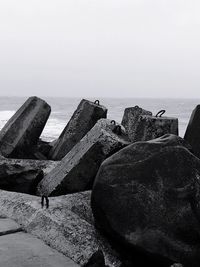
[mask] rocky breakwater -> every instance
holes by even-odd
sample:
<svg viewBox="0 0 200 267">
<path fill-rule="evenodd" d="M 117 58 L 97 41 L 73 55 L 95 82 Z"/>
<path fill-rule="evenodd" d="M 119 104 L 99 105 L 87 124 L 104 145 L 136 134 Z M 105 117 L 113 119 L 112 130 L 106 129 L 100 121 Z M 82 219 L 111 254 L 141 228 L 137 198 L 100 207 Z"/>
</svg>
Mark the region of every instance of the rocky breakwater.
<svg viewBox="0 0 200 267">
<path fill-rule="evenodd" d="M 195 131 L 195 126 L 200 122 L 198 114 L 193 115 L 186 136 L 187 141 L 177 136 L 178 132 L 178 119 L 174 118 L 162 117 L 162 112 L 153 117 L 151 112 L 136 106 L 125 110 L 122 122 L 123 126 L 113 121 L 106 119 L 107 109 L 100 105 L 98 101 L 92 102 L 83 99 L 76 110 L 59 138 L 50 143 L 40 140 L 40 135 L 50 113 L 51 108 L 46 102 L 36 97 L 31 97 L 25 103 L 8 122 L 0 133 L 0 188 L 8 191 L 0 191 L 0 212 L 20 223 L 28 232 L 38 237 L 79 264 L 89 267 L 121 266 L 126 267 L 149 266 L 150 262 L 157 266 L 164 266 L 169 267 L 172 263 L 181 262 L 186 267 L 192 266 L 196 267 L 200 265 L 200 225 L 199 194 L 200 160 L 196 157 L 198 150 L 197 142 L 198 136 Z M 47 200 L 46 207 L 36 193 Z M 90 193 L 87 189 L 92 190 L 92 196 L 90 204 Z M 95 220 L 93 220 L 91 204 Z M 27 194 L 16 193 L 22 192 Z"/>
<path fill-rule="evenodd" d="M 157 266 L 168 266 L 173 262 L 179 262 L 189 267 L 190 266 L 196 267 L 200 265 L 200 210 L 199 206 L 200 194 L 200 160 L 190 152 L 190 146 L 182 139 L 173 135 L 166 135 L 157 139 L 145 142 L 137 142 L 128 146 L 115 154 L 103 162 L 96 177 L 92 193 L 92 208 L 97 227 L 120 247 L 121 251 L 125 250 L 128 251 L 129 259 L 133 266 L 146 266 L 153 262 Z"/>
<path fill-rule="evenodd" d="M 123 128 L 123 127 L 113 121 L 105 119 L 100 119 L 95 125 L 71 150 L 51 172 L 46 175 L 38 185 L 37 195 L 42 195 L 49 196 L 56 195 L 60 195 L 68 193 L 83 191 L 91 189 L 93 184 L 94 179 L 102 162 L 108 157 L 117 151 L 128 145 L 127 137 Z"/>
</svg>

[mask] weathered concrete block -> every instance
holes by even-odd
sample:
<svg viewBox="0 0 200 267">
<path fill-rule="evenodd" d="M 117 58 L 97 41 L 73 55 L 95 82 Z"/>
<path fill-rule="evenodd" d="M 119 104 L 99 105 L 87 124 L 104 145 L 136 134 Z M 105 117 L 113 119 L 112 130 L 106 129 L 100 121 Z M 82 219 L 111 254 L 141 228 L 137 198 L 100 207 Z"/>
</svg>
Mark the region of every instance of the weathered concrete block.
<svg viewBox="0 0 200 267">
<path fill-rule="evenodd" d="M 78 106 L 76 110 L 65 128 L 51 150 L 49 156 L 49 158 L 55 160 L 59 160 L 63 158 L 85 135 L 95 124 L 98 120 L 102 118 L 106 118 L 107 114 L 107 109 L 103 106 L 99 105 L 99 103 L 95 101 L 95 103 L 92 102 L 87 100 L 83 99 Z"/>
<path fill-rule="evenodd" d="M 41 239 L 50 246 L 70 258 L 78 264 L 82 265 L 86 263 L 91 256 L 97 249 L 101 249 L 104 253 L 106 264 L 113 267 L 119 267 L 120 265 L 119 255 L 114 251 L 105 238 L 103 238 L 95 228 L 93 222 L 93 218 L 90 205 L 91 192 L 87 192 L 57 197 L 49 198 L 50 205 L 49 209 L 41 209 L 41 198 L 24 194 L 4 191 L 0 190 L 0 215 L 3 214 L 15 220 L 29 233 L 36 236 Z M 52 266 L 60 266 L 55 264 Z"/>
<path fill-rule="evenodd" d="M 125 108 L 123 118 L 121 123 L 125 128 L 129 138 L 131 142 L 133 142 L 142 141 L 139 139 L 140 137 L 137 133 L 137 129 L 139 125 L 140 122 L 139 119 L 141 115 L 152 115 L 152 112 L 145 110 L 137 106 L 133 107 Z"/>
<path fill-rule="evenodd" d="M 6 124 L 0 132 L 0 152 L 3 156 L 8 157 L 14 157 L 18 158 L 22 157 L 26 157 L 33 146 L 37 144 L 38 139 L 42 132 L 48 118 L 50 114 L 51 108 L 46 102 L 39 98 L 35 97 L 30 97 L 21 107 L 11 118 Z"/>
<path fill-rule="evenodd" d="M 45 176 L 38 186 L 38 195 L 60 195 L 68 193 L 77 192 L 87 190 L 92 188 L 93 183 L 94 179 L 103 160 L 105 160 L 107 157 L 129 144 L 129 143 L 126 139 L 125 131 L 117 125 L 112 124 L 112 121 L 105 119 L 100 119 L 96 124 L 81 140 L 62 160 L 50 173 Z"/>
<path fill-rule="evenodd" d="M 135 140 L 146 141 L 154 139 L 162 136 L 166 134 L 171 134 L 178 135 L 178 120 L 177 118 L 167 117 L 160 117 L 145 115 L 141 115 L 139 118 L 137 127 L 135 133 Z"/>
<path fill-rule="evenodd" d="M 197 105 L 195 109 L 193 111 L 190 118 L 189 123 L 186 130 L 185 134 L 184 139 L 188 141 L 192 147 L 193 153 L 198 157 L 200 157 L 200 105 Z"/>
</svg>

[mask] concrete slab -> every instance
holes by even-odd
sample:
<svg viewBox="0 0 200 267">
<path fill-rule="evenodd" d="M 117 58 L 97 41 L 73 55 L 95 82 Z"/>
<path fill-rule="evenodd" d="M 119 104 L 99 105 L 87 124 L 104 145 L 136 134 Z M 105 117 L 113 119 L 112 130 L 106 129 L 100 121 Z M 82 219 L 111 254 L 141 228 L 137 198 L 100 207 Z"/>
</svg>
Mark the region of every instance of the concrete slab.
<svg viewBox="0 0 200 267">
<path fill-rule="evenodd" d="M 0 220 L 0 236 L 7 234 L 18 232 L 22 230 L 21 226 L 14 221 L 8 218 L 3 218 L 1 219 Z"/>
<path fill-rule="evenodd" d="M 0 237 L 0 266 L 9 267 L 41 267 L 77 267 L 80 265 L 75 264 L 73 261 L 44 244 L 42 241 L 28 234 L 21 232 L 13 234 L 5 235 Z"/>
</svg>

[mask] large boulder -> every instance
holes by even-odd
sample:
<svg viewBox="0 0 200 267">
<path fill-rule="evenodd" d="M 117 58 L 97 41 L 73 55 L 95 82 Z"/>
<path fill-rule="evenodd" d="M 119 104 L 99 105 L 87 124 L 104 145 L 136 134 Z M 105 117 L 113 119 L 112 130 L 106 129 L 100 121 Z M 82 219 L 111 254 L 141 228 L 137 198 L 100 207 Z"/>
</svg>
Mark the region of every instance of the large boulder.
<svg viewBox="0 0 200 267">
<path fill-rule="evenodd" d="M 139 142 L 132 144 L 118 152 L 103 162 L 95 180 L 92 193 L 92 208 L 97 227 L 105 233 L 111 238 L 121 244 L 121 249 L 126 248 L 130 255 L 134 255 L 133 266 L 144 266 L 137 263 L 147 264 L 153 261 L 157 262 L 157 266 L 169 266 L 169 263 L 180 262 L 186 266 L 191 266 L 195 267 L 200 266 L 200 208 L 199 210 L 200 190 L 199 180 L 200 174 L 200 160 L 193 155 L 187 148 L 191 147 L 180 137 L 170 135 L 165 136 L 148 142 Z"/>
<path fill-rule="evenodd" d="M 94 179 L 103 160 L 104 160 L 109 156 L 129 144 L 126 139 L 127 137 L 124 132 L 123 128 L 119 125 L 115 125 L 112 121 L 105 119 L 100 119 L 96 124 L 89 132 L 88 134 L 84 136 L 78 144 L 72 148 L 72 149 L 51 172 L 47 174 L 39 184 L 38 187 L 38 194 L 47 196 L 60 195 L 75 192 L 83 191 L 91 189 L 93 184 Z"/>
<path fill-rule="evenodd" d="M 137 130 L 140 122 L 140 116 L 143 115 L 148 115 L 152 116 L 152 112 L 145 110 L 137 106 L 133 107 L 125 108 L 123 118 L 121 123 L 125 128 L 129 138 L 131 142 L 141 141 L 141 137 L 137 132 L 139 131 Z"/>
<path fill-rule="evenodd" d="M 7 157 L 18 158 L 24 158 L 29 157 L 32 149 L 37 143 L 46 123 L 47 120 L 50 114 L 51 110 L 50 106 L 43 100 L 39 98 L 35 97 L 30 97 L 20 108 L 10 119 L 2 129 L 0 132 L 0 152 L 3 156 Z"/>
<path fill-rule="evenodd" d="M 50 246 L 70 258 L 77 263 L 81 265 L 87 263 L 90 257 L 99 249 L 103 250 L 106 264 L 113 267 L 119 267 L 120 265 L 119 255 L 113 250 L 105 238 L 102 237 L 94 227 L 93 218 L 90 206 L 91 193 L 87 192 L 70 195 L 49 198 L 49 209 L 41 208 L 41 198 L 39 197 L 18 193 L 8 192 L 0 190 L 0 215 L 4 215 L 13 219 L 18 223 L 29 233 L 41 239 Z"/>
<path fill-rule="evenodd" d="M 192 146 L 193 152 L 196 156 L 200 158 L 200 105 L 197 105 L 195 109 L 193 111 L 190 118 L 189 123 L 186 130 L 184 137 L 184 139 L 188 141 L 191 145 Z"/>
<path fill-rule="evenodd" d="M 54 160 L 60 160 L 78 143 L 91 128 L 95 125 L 98 120 L 102 118 L 106 118 L 107 114 L 107 109 L 99 104 L 99 101 L 95 101 L 94 103 L 90 101 L 83 99 L 78 106 L 76 110 L 65 128 L 61 134 L 51 150 L 50 149 L 49 158 L 50 158 Z"/>
</svg>

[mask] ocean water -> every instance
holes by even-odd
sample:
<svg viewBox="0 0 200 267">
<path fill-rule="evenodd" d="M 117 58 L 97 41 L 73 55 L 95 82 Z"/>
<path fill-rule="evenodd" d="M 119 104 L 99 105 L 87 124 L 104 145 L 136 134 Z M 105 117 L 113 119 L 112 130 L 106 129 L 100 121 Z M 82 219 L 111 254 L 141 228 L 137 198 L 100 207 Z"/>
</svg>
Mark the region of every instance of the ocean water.
<svg viewBox="0 0 200 267">
<path fill-rule="evenodd" d="M 185 131 L 192 111 L 198 103 L 200 105 L 200 99 L 165 99 L 129 98 L 100 98 L 100 103 L 108 108 L 108 118 L 116 120 L 117 122 L 121 122 L 123 115 L 124 109 L 127 107 L 132 107 L 136 105 L 153 112 L 154 115 L 160 110 L 165 109 L 167 113 L 163 116 L 176 117 L 179 119 L 179 132 L 180 136 L 184 136 Z M 82 99 L 76 98 L 57 98 L 43 97 L 51 106 L 52 110 L 48 121 L 42 134 L 42 138 L 47 141 L 51 141 L 57 138 L 60 134 L 66 125 L 80 101 Z M 24 102 L 28 98 L 24 97 L 0 97 L 0 129 L 4 126 L 7 121 Z M 96 99 L 91 98 L 88 100 L 95 101 Z"/>
</svg>

